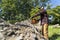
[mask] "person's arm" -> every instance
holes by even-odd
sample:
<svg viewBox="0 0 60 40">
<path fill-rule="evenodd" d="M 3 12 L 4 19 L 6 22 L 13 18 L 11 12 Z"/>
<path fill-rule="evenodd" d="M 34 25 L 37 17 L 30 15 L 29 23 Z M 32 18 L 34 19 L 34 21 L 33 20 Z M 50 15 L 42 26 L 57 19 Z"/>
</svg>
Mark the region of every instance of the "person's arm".
<svg viewBox="0 0 60 40">
<path fill-rule="evenodd" d="M 40 15 L 40 11 L 39 13 L 35 14 L 32 18 L 33 18 Z"/>
</svg>

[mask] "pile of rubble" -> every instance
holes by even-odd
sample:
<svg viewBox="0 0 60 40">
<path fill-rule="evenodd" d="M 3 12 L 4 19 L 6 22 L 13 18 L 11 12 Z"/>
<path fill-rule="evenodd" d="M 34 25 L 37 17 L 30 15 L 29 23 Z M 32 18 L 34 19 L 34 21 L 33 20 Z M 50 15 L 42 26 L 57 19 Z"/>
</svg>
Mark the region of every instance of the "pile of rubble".
<svg viewBox="0 0 60 40">
<path fill-rule="evenodd" d="M 31 24 L 29 20 L 27 20 L 20 22 L 16 22 L 14 25 L 10 24 L 9 25 L 9 26 L 2 27 L 4 28 L 1 30 L 0 31 L 0 40 L 45 40 L 43 36 L 41 34 L 41 29 L 39 23 L 35 24 L 36 25 Z"/>
</svg>

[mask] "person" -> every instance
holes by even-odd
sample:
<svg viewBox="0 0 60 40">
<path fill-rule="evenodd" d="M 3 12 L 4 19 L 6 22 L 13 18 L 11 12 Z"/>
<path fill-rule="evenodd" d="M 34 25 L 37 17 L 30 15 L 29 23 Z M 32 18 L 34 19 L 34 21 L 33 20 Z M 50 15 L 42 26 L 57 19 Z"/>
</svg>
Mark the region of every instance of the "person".
<svg viewBox="0 0 60 40">
<path fill-rule="evenodd" d="M 38 13 L 31 18 L 33 18 L 37 16 L 41 16 L 40 17 L 42 28 L 42 34 L 46 40 L 48 40 L 48 16 L 47 11 L 43 8 L 45 7 L 41 7 L 41 8 L 39 12 L 40 13 Z"/>
</svg>

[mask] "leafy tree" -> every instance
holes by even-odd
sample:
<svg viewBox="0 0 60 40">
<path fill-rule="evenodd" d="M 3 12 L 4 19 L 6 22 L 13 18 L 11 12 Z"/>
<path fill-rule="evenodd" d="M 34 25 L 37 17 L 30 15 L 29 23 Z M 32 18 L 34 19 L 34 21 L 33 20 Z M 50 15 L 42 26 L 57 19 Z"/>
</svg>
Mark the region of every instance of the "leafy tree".
<svg viewBox="0 0 60 40">
<path fill-rule="evenodd" d="M 41 6 L 43 6 L 43 7 L 47 6 L 47 3 L 51 0 L 40 0 L 41 4 L 40 2 Z"/>
<path fill-rule="evenodd" d="M 34 2 L 37 7 L 39 4 L 39 0 L 2 0 L 1 6 L 2 10 L 2 16 L 4 16 L 4 19 L 8 21 L 14 20 L 12 21 L 16 20 L 17 21 L 21 21 L 29 18 L 30 16 L 30 14 L 33 10 L 30 9 L 34 8 L 35 10 L 34 6 Z M 41 3 L 44 2 L 45 3 L 49 0 L 44 0 L 46 1 L 40 1 Z"/>
<path fill-rule="evenodd" d="M 34 16 L 37 12 L 38 13 L 39 10 L 38 7 L 39 9 L 38 5 L 37 7 L 31 9 L 32 11 L 30 13 L 30 17 Z M 40 17 L 38 17 L 33 18 L 36 19 Z"/>
<path fill-rule="evenodd" d="M 29 18 L 29 14 L 31 6 L 29 5 L 30 3 L 28 5 L 27 0 L 2 0 L 1 9 L 2 7 L 2 16 L 4 16 L 4 19 L 7 20 L 17 20 L 17 22 L 19 18 L 19 21 Z"/>
<path fill-rule="evenodd" d="M 60 11 L 60 6 L 55 7 L 57 8 L 53 8 L 49 10 L 47 10 L 48 14 L 53 16 L 55 18 L 51 19 L 55 21 L 51 22 L 55 24 L 58 23 L 60 24 L 60 13 L 59 9 Z"/>
</svg>

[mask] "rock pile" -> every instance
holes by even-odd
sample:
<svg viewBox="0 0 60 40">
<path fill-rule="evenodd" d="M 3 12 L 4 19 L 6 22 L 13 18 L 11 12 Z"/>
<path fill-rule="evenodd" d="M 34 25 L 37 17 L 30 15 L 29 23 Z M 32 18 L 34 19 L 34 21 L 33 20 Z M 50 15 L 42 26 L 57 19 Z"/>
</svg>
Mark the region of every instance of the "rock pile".
<svg viewBox="0 0 60 40">
<path fill-rule="evenodd" d="M 40 28 L 40 26 L 37 26 L 39 23 L 35 25 L 32 25 L 29 20 L 26 20 L 21 22 L 17 22 L 17 23 L 15 23 L 14 25 L 7 26 L 3 28 L 3 30 L 0 30 L 0 40 L 45 40 L 44 37 L 41 35 L 41 31 L 40 31 L 41 28 Z M 37 26 L 37 27 L 36 26 Z M 39 28 L 40 28 L 40 29 Z"/>
</svg>

